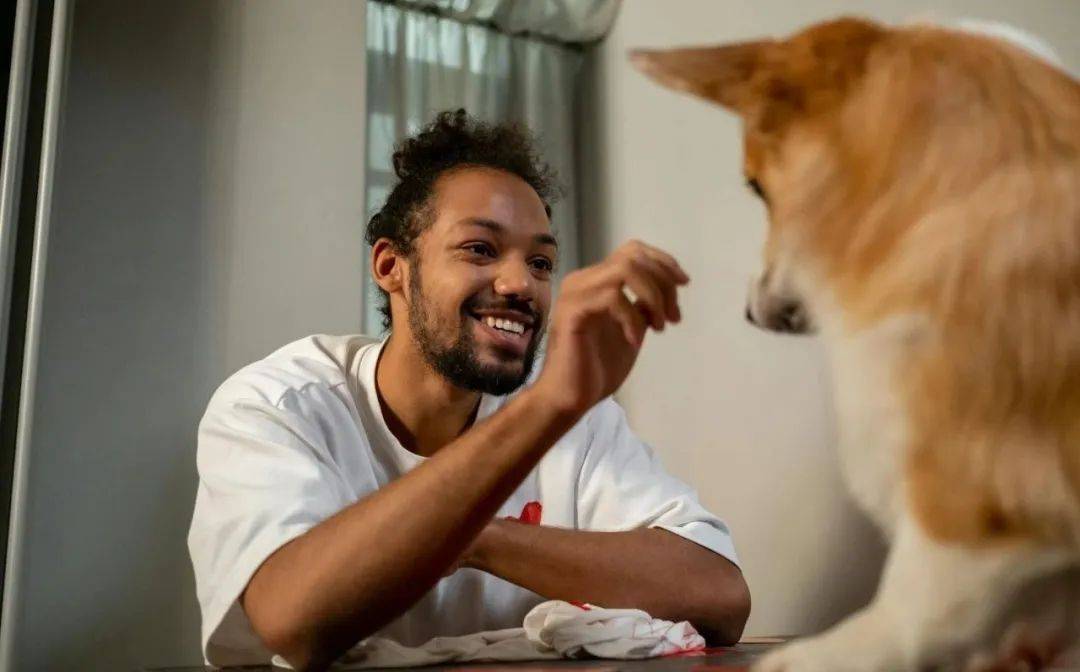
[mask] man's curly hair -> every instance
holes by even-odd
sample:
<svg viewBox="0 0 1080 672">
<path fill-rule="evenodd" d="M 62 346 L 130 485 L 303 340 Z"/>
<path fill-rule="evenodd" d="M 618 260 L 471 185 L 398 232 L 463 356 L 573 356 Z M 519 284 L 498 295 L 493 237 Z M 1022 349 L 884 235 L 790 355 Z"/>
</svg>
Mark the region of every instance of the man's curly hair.
<svg viewBox="0 0 1080 672">
<path fill-rule="evenodd" d="M 491 124 L 480 121 L 467 114 L 464 109 L 442 111 L 417 134 L 397 144 L 393 157 L 393 167 L 398 181 L 380 210 L 371 217 L 366 227 L 366 242 L 371 245 L 381 238 L 388 238 L 397 253 L 411 257 L 415 253 L 414 241 L 433 220 L 429 202 L 436 179 L 459 167 L 480 166 L 502 170 L 518 176 L 537 192 L 550 218 L 550 204 L 558 195 L 554 173 L 540 158 L 534 147 L 534 138 L 527 128 L 515 123 Z M 380 289 L 381 297 L 379 310 L 383 314 L 383 327 L 389 329 L 392 321 L 388 295 Z"/>
</svg>

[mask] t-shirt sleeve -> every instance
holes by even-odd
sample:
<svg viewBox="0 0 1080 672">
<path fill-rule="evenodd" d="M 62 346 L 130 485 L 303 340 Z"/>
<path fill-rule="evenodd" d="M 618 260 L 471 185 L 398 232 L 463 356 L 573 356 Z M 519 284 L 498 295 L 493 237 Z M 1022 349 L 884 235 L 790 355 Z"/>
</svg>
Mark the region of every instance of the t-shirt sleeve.
<svg viewBox="0 0 1080 672">
<path fill-rule="evenodd" d="M 348 505 L 350 498 L 322 435 L 298 401 L 286 397 L 272 402 L 255 394 L 242 398 L 218 391 L 199 425 L 197 463 L 200 478 L 188 541 L 195 574 L 197 595 L 202 613 L 202 646 L 207 662 L 216 666 L 268 663 L 272 655 L 255 634 L 238 600 L 254 572 L 274 551 Z"/>
<path fill-rule="evenodd" d="M 702 506 L 694 489 L 665 471 L 652 449 L 633 434 L 629 427 L 623 409 L 615 402 L 608 398 L 592 410 L 588 421 L 589 443 L 578 480 L 578 526 L 582 529 L 617 531 L 645 527 L 665 529 L 718 553 L 737 565 L 738 561 L 731 535 L 725 523 Z"/>
</svg>

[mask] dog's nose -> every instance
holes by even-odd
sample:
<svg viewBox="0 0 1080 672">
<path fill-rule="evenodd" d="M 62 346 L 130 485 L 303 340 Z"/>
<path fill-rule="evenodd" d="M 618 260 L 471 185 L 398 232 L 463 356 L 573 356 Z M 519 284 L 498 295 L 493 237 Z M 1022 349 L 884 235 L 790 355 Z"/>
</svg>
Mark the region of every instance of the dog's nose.
<svg viewBox="0 0 1080 672">
<path fill-rule="evenodd" d="M 792 333 L 799 333 L 804 331 L 806 324 L 802 312 L 801 303 L 789 301 L 784 303 L 777 312 L 775 317 L 779 330 Z"/>
<path fill-rule="evenodd" d="M 745 308 L 745 318 L 748 322 L 752 324 L 756 324 L 749 304 L 747 304 Z"/>
</svg>

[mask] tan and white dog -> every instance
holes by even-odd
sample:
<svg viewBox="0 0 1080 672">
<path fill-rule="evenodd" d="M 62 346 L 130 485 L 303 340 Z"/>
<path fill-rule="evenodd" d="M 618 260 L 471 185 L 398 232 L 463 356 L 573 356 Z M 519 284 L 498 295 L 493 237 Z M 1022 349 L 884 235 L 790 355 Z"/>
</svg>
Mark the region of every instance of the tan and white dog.
<svg viewBox="0 0 1080 672">
<path fill-rule="evenodd" d="M 1037 667 L 1080 633 L 1080 83 L 1058 67 L 1006 41 L 932 26 L 888 27 L 853 18 L 811 27 L 785 40 L 765 40 L 715 47 L 633 52 L 633 64 L 666 86 L 707 99 L 741 115 L 745 130 L 745 171 L 749 184 L 766 202 L 770 218 L 763 273 L 751 293 L 746 315 L 760 327 L 789 332 L 820 331 L 829 346 L 834 372 L 845 478 L 855 499 L 889 537 L 891 549 L 876 596 L 868 606 L 822 635 L 793 643 L 762 660 L 758 669 L 771 671 L 908 670 L 972 668 L 997 669 L 1006 661 Z"/>
</svg>

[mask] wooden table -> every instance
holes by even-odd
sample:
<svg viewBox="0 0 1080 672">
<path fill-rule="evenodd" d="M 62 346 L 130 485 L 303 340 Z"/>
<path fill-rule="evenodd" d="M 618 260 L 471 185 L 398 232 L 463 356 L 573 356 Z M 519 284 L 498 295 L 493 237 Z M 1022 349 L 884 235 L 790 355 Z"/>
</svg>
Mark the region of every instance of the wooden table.
<svg viewBox="0 0 1080 672">
<path fill-rule="evenodd" d="M 638 661 L 588 660 L 562 661 L 542 661 L 523 663 L 470 663 L 458 665 L 430 666 L 418 669 L 435 671 L 448 670 L 482 672 L 507 672 L 521 670 L 541 670 L 555 672 L 574 669 L 601 672 L 734 672 L 742 670 L 767 651 L 777 645 L 777 640 L 768 639 L 764 641 L 753 639 L 734 647 L 710 649 L 703 653 L 681 655 Z M 143 672 L 202 672 L 215 668 L 193 667 L 172 667 L 168 668 L 143 668 Z M 221 668 L 235 672 L 272 672 L 276 669 L 268 666 Z"/>
</svg>

